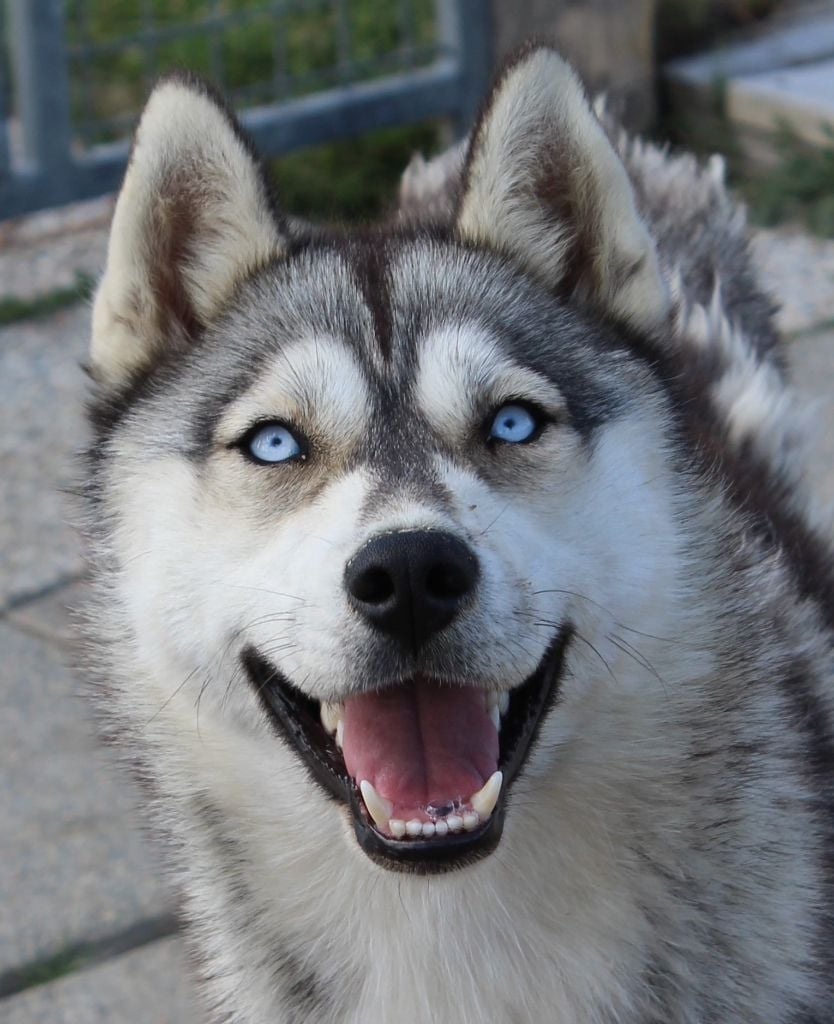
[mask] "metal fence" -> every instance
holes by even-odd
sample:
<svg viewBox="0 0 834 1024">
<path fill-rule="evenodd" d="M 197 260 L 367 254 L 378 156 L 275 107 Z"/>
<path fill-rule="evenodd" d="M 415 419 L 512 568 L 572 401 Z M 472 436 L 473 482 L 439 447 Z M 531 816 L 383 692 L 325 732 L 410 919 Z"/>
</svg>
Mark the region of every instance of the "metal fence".
<svg viewBox="0 0 834 1024">
<path fill-rule="evenodd" d="M 462 128 L 477 107 L 489 77 L 491 40 L 487 0 L 4 0 L 0 0 L 0 219 L 113 191 L 118 185 L 127 158 L 130 129 L 154 78 L 172 66 L 187 66 L 204 74 L 226 89 L 259 148 L 267 155 L 434 116 L 449 118 Z"/>
</svg>

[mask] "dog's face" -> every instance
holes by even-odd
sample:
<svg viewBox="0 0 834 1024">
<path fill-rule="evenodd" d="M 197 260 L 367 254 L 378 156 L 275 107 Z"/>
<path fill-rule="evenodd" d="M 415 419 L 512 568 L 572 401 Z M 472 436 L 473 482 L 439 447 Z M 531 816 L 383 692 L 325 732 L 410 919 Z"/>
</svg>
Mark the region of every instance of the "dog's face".
<svg viewBox="0 0 834 1024">
<path fill-rule="evenodd" d="M 553 55 L 537 50 L 509 72 L 474 135 L 456 224 L 442 235 L 376 234 L 290 245 L 268 204 L 254 163 L 222 110 L 192 83 L 175 80 L 158 87 L 143 118 L 114 224 L 107 273 L 97 296 L 93 348 L 105 453 L 99 471 L 100 513 L 114 525 L 109 543 L 118 568 L 117 598 L 145 677 L 180 686 L 201 711 L 203 732 L 245 736 L 293 783 L 273 790 L 277 813 L 349 813 L 361 848 L 385 866 L 430 870 L 456 865 L 495 848 L 518 772 L 546 772 L 560 737 L 580 725 L 588 684 L 566 676 L 566 650 L 580 643 L 599 653 L 603 688 L 606 650 L 616 623 L 644 621 L 667 581 L 675 537 L 669 504 L 663 414 L 645 374 L 616 342 L 615 319 L 650 329 L 666 304 L 651 244 L 637 218 L 624 174 L 569 73 Z M 606 318 L 582 314 L 563 298 L 569 287 Z M 157 715 L 160 691 L 129 698 Z M 558 220 L 587 209 L 587 224 Z"/>
</svg>

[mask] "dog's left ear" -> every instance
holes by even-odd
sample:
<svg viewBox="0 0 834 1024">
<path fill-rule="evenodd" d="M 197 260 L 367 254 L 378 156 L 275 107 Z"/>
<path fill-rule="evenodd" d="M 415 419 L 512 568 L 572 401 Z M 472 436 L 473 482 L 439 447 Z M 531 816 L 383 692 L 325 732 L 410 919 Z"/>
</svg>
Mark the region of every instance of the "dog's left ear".
<svg viewBox="0 0 834 1024">
<path fill-rule="evenodd" d="M 549 48 L 530 49 L 503 71 L 474 130 L 464 169 L 463 188 L 457 214 L 457 230 L 462 238 L 493 246 L 513 257 L 547 286 L 576 296 L 606 314 L 638 328 L 651 328 L 661 321 L 668 310 L 668 297 L 659 269 L 655 245 L 638 213 L 628 175 L 586 99 L 577 77 L 563 60 Z"/>
<path fill-rule="evenodd" d="M 204 83 L 184 74 L 163 79 L 152 92 L 139 122 L 124 182 L 117 202 L 109 241 L 106 268 L 94 301 L 91 370 L 101 383 L 118 386 L 138 371 L 150 367 L 162 354 L 184 348 L 221 310 L 240 281 L 259 266 L 282 252 L 285 244 L 258 162 L 232 115 Z"/>
</svg>

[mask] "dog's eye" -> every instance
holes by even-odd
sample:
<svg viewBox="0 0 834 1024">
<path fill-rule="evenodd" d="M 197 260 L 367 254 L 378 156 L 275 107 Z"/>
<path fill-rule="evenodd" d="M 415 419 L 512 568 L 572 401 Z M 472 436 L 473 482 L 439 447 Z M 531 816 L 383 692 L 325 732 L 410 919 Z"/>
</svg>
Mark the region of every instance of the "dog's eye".
<svg viewBox="0 0 834 1024">
<path fill-rule="evenodd" d="M 488 436 L 489 440 L 512 444 L 528 442 L 536 436 L 541 423 L 532 410 L 527 407 L 519 404 L 506 404 L 499 409 L 492 420 Z"/>
<path fill-rule="evenodd" d="M 274 463 L 304 459 L 304 454 L 301 444 L 287 427 L 279 423 L 267 423 L 256 428 L 245 438 L 244 445 L 245 450 L 259 463 Z"/>
</svg>

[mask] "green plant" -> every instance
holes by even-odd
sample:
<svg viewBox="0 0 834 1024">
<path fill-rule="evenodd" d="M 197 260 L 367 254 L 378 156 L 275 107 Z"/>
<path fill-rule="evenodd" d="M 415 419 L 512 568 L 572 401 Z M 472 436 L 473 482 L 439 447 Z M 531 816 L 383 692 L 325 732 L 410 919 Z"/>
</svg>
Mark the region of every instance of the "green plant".
<svg viewBox="0 0 834 1024">
<path fill-rule="evenodd" d="M 739 186 L 749 203 L 754 219 L 767 226 L 787 220 L 799 221 L 818 235 L 834 237 L 834 130 L 824 128 L 830 142 L 822 146 L 812 146 L 797 137 L 788 125 L 782 124 L 778 131 L 776 141 L 779 162 L 769 171 L 749 175 Z"/>
<path fill-rule="evenodd" d="M 384 215 L 394 206 L 399 177 L 415 151 L 432 152 L 439 147 L 439 126 L 433 122 L 387 129 L 356 138 L 298 151 L 271 162 L 270 168 L 275 178 L 278 197 L 283 207 L 291 214 L 319 221 L 338 221 L 367 222 Z"/>
<path fill-rule="evenodd" d="M 90 297 L 94 286 L 94 281 L 90 276 L 77 271 L 75 285 L 50 291 L 25 299 L 13 297 L 0 298 L 0 326 L 48 315 L 73 305 Z"/>
</svg>

